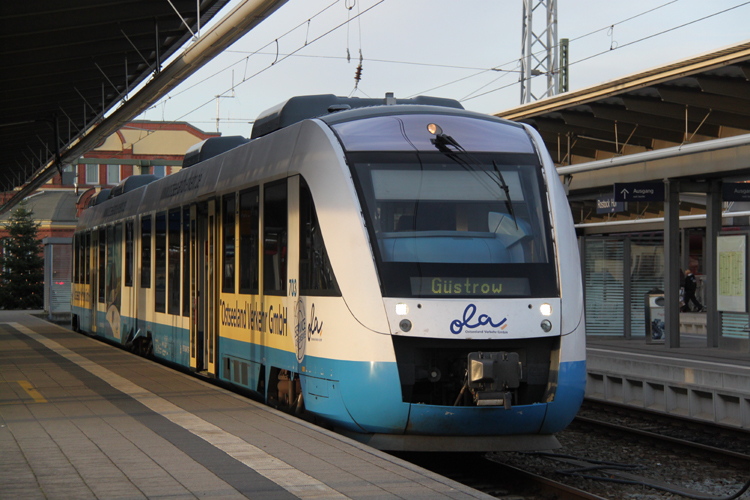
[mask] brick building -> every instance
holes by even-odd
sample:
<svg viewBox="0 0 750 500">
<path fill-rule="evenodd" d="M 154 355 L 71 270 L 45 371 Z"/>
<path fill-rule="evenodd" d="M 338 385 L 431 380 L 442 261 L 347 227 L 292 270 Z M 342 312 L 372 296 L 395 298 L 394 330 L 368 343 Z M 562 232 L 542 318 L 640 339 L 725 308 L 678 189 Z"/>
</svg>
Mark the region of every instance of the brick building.
<svg viewBox="0 0 750 500">
<path fill-rule="evenodd" d="M 65 263 L 70 263 L 71 257 L 64 257 L 70 246 L 78 217 L 91 197 L 102 190 L 112 188 L 122 180 L 132 175 L 151 174 L 161 177 L 180 170 L 184 154 L 191 146 L 208 138 L 221 135 L 217 133 L 206 133 L 185 122 L 172 122 L 132 121 L 123 127 L 81 158 L 77 165 L 70 165 L 65 168 L 62 175 L 56 175 L 33 194 L 26 198 L 27 208 L 34 212 L 34 217 L 41 224 L 37 236 L 45 243 L 45 309 L 49 311 L 53 301 L 63 305 L 67 302 L 69 312 L 70 270 L 65 268 Z M 0 216 L 0 241 L 8 235 L 4 229 L 12 210 Z M 9 198 L 14 193 L 3 193 L 2 197 Z"/>
</svg>

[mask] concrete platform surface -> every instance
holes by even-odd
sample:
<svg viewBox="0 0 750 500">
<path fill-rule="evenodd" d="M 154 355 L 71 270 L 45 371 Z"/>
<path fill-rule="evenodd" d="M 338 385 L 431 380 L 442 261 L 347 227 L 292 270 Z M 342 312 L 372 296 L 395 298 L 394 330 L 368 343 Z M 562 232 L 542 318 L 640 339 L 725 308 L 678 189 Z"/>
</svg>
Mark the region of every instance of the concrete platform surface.
<svg viewBox="0 0 750 500">
<path fill-rule="evenodd" d="M 22 312 L 0 311 L 0 499 L 261 499 L 491 499 L 487 495 L 349 439 L 307 423 L 190 376 L 49 323 Z"/>
</svg>

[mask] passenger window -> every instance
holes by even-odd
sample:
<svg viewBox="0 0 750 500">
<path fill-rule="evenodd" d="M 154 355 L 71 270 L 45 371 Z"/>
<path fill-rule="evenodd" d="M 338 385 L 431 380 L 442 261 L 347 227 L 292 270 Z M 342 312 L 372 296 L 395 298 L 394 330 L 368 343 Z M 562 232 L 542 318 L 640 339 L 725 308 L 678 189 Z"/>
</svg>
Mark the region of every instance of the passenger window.
<svg viewBox="0 0 750 500">
<path fill-rule="evenodd" d="M 168 229 L 169 233 L 168 240 L 168 276 L 169 314 L 180 315 L 180 233 L 181 223 L 180 219 L 181 213 L 181 208 L 170 210 L 169 215 Z"/>
<path fill-rule="evenodd" d="M 183 218 L 182 224 L 183 264 L 183 292 L 182 315 L 185 316 L 190 316 L 189 306 L 190 308 L 190 211 L 189 207 L 184 207 L 182 216 Z"/>
<path fill-rule="evenodd" d="M 92 253 L 91 244 L 91 233 L 87 232 L 85 235 L 85 264 L 84 268 L 85 274 L 85 284 L 90 285 L 91 251 Z"/>
<path fill-rule="evenodd" d="M 156 215 L 155 222 L 155 250 L 154 254 L 155 268 L 155 311 L 163 313 L 166 312 L 166 284 L 167 278 L 166 267 L 167 263 L 166 244 L 167 227 L 166 212 L 162 212 Z"/>
<path fill-rule="evenodd" d="M 142 218 L 141 223 L 141 288 L 150 288 L 151 276 L 151 234 L 152 230 L 151 217 L 149 216 Z"/>
<path fill-rule="evenodd" d="M 105 283 L 106 261 L 106 230 L 103 228 L 98 231 L 98 248 L 99 252 L 98 259 L 98 300 L 101 304 L 105 302 Z"/>
<path fill-rule="evenodd" d="M 240 193 L 239 231 L 240 229 L 239 253 L 240 293 L 258 294 L 259 285 L 259 188 L 255 187 Z"/>
<path fill-rule="evenodd" d="M 125 286 L 132 287 L 133 283 L 133 221 L 131 220 L 125 222 L 125 231 L 126 233 L 125 238 L 126 242 L 125 249 Z"/>
<path fill-rule="evenodd" d="M 223 230 L 223 268 L 222 291 L 225 293 L 234 293 L 235 259 L 235 193 L 224 195 L 222 204 Z"/>
<path fill-rule="evenodd" d="M 272 295 L 286 295 L 287 245 L 288 224 L 287 211 L 287 180 L 282 181 L 264 186 L 264 239 L 263 243 L 264 255 L 264 293 Z"/>
<path fill-rule="evenodd" d="M 119 223 L 114 226 L 107 227 L 107 251 L 106 274 L 106 302 L 107 306 L 115 304 L 116 299 L 119 303 L 119 295 L 121 271 L 121 266 L 122 262 L 120 257 L 122 248 L 122 224 Z"/>
<path fill-rule="evenodd" d="M 309 188 L 305 181 L 301 178 L 300 187 L 300 252 L 299 275 L 299 286 L 301 295 L 340 295 L 334 274 L 327 253 L 320 229 L 314 204 Z"/>
<path fill-rule="evenodd" d="M 79 283 L 79 279 L 80 261 L 79 263 L 80 255 L 80 251 L 79 247 L 80 241 L 80 236 L 77 234 L 74 235 L 73 248 L 74 252 L 73 259 L 73 283 Z"/>
</svg>

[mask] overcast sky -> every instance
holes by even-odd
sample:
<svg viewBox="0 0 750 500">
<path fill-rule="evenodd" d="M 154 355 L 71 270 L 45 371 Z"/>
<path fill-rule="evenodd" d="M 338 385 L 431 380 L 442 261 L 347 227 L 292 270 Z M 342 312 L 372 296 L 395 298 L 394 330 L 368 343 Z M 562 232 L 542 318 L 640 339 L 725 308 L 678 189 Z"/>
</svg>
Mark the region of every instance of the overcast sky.
<svg viewBox="0 0 750 500">
<path fill-rule="evenodd" d="M 382 98 L 387 91 L 399 98 L 427 95 L 459 99 L 467 110 L 492 113 L 520 105 L 519 64 L 521 53 L 522 0 L 289 0 L 284 6 L 139 118 L 149 120 L 186 121 L 205 131 L 215 132 L 218 100 L 219 131 L 226 135 L 250 135 L 252 120 L 264 110 L 295 95 L 322 94 Z M 750 39 L 750 0 L 632 0 L 628 1 L 592 0 L 558 0 L 558 37 L 570 39 L 570 91 L 589 86 Z M 543 31 L 544 12 L 535 12 L 534 32 Z M 355 90 L 355 75 L 362 50 L 362 79 Z M 543 93 L 543 76 L 532 84 L 534 94 Z"/>
</svg>

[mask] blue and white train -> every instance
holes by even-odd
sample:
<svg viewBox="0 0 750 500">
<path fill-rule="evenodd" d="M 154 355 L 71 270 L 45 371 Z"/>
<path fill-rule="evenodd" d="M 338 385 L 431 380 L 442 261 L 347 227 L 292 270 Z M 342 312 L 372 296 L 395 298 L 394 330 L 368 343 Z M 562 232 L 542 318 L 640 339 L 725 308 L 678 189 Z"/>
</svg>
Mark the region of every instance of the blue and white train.
<svg viewBox="0 0 750 500">
<path fill-rule="evenodd" d="M 254 124 L 252 138 L 213 138 L 190 149 L 180 172 L 158 180 L 129 178 L 112 190 L 108 199 L 83 211 L 74 237 L 73 327 L 254 392 L 276 407 L 304 414 L 377 448 L 396 450 L 518 450 L 554 448 L 556 434 L 573 419 L 583 399 L 585 382 L 585 332 L 578 247 L 566 194 L 540 137 L 531 127 L 464 110 L 456 101 L 425 97 L 403 100 L 341 98 L 327 95 L 295 97 L 265 112 Z"/>
</svg>

